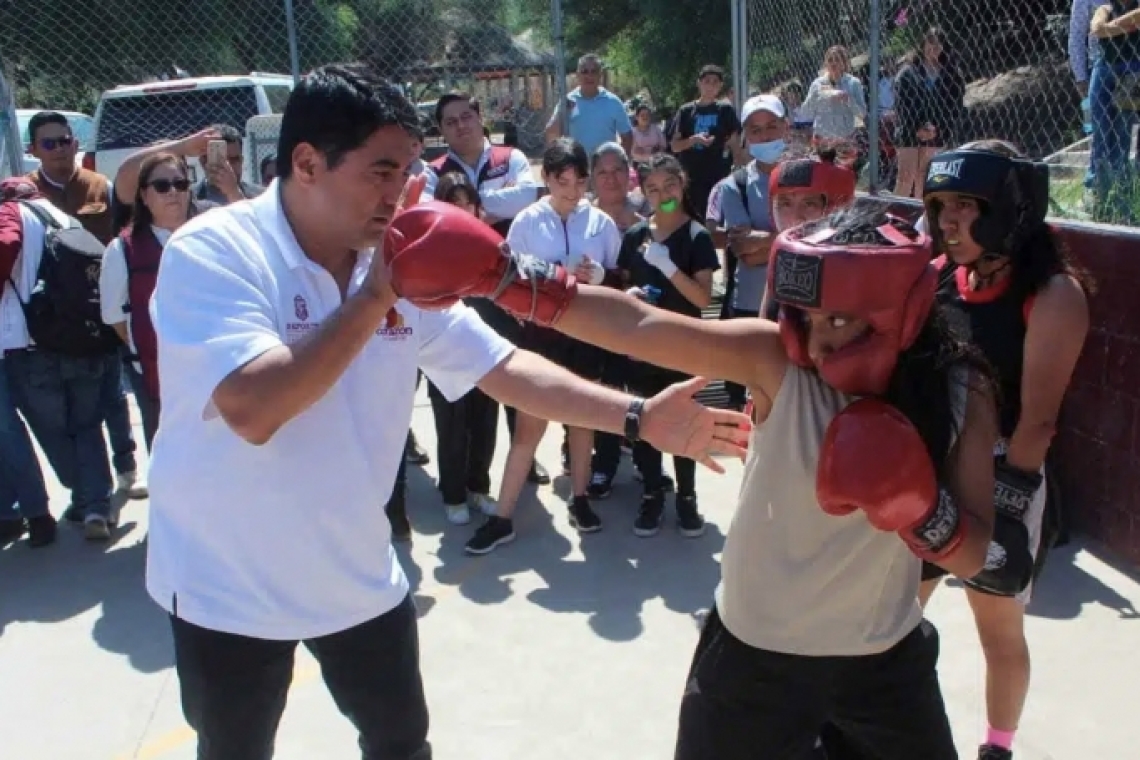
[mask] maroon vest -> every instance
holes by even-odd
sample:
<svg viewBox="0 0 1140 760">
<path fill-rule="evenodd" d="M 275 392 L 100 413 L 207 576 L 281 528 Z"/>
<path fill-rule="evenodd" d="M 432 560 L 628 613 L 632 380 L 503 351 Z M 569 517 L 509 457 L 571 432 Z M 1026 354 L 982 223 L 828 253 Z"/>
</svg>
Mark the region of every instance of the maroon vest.
<svg viewBox="0 0 1140 760">
<path fill-rule="evenodd" d="M 149 303 L 155 289 L 162 247 L 150 226 L 139 228 L 129 227 L 120 234 L 128 275 L 128 303 L 123 307 L 130 320 L 130 328 L 137 358 L 142 368 L 143 380 L 153 399 L 159 399 L 157 340 L 150 314 Z"/>
<path fill-rule="evenodd" d="M 476 189 L 481 192 L 483 182 L 501 177 L 509 172 L 509 163 L 514 149 L 508 146 L 492 145 L 488 160 L 481 169 L 476 179 Z M 450 172 L 457 172 L 465 175 L 466 171 L 454 158 L 449 152 L 428 164 L 439 178 Z M 491 226 L 505 237 L 509 229 L 511 220 L 501 220 L 495 224 Z"/>
</svg>

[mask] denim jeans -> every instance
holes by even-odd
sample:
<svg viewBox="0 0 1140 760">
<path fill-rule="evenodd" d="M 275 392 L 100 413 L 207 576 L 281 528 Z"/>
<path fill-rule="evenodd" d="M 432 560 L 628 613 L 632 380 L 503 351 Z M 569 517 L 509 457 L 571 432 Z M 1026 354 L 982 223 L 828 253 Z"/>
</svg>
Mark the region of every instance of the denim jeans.
<svg viewBox="0 0 1140 760">
<path fill-rule="evenodd" d="M 25 424 L 18 414 L 14 399 L 10 391 L 6 373 L 6 362 L 0 353 L 0 519 L 31 518 L 48 514 L 48 496 L 42 471 Z"/>
<path fill-rule="evenodd" d="M 152 449 L 154 438 L 157 431 L 159 420 L 159 400 L 151 396 L 150 392 L 142 376 L 133 363 L 125 363 L 123 367 L 123 372 L 135 397 L 142 423 L 145 444 L 149 453 Z"/>
<path fill-rule="evenodd" d="M 1135 113 L 1118 109 L 1114 100 L 1120 77 L 1131 70 L 1140 71 L 1140 63 L 1112 66 L 1101 60 L 1094 65 L 1089 86 L 1089 103 L 1093 132 L 1091 157 L 1096 209 L 1095 218 L 1099 221 L 1130 225 L 1135 215 L 1132 209 L 1132 182 L 1135 172 L 1129 159 L 1132 131 L 1136 118 Z"/>
<path fill-rule="evenodd" d="M 102 403 L 105 422 L 111 446 L 113 468 L 116 473 L 123 474 L 136 471 L 137 467 L 135 456 L 137 448 L 132 429 L 121 354 L 117 352 L 106 357 L 102 383 Z"/>
<path fill-rule="evenodd" d="M 83 513 L 109 517 L 112 482 L 110 463 L 102 431 L 104 413 L 102 384 L 106 363 L 103 358 L 82 358 L 68 357 L 47 351 L 28 350 L 9 353 L 4 362 L 10 389 L 17 407 L 23 415 L 62 484 L 71 491 L 72 505 Z"/>
</svg>

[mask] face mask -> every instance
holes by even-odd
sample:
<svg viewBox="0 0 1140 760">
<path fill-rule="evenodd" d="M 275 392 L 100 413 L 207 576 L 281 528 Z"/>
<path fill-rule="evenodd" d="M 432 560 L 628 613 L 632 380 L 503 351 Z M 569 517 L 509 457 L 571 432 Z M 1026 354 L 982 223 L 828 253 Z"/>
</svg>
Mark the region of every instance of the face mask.
<svg viewBox="0 0 1140 760">
<path fill-rule="evenodd" d="M 675 199 L 671 199 L 664 202 L 659 205 L 659 210 L 664 213 L 673 213 L 678 209 L 679 205 L 678 201 Z"/>
<path fill-rule="evenodd" d="M 775 163 L 784 152 L 786 145 L 784 140 L 780 139 L 767 142 L 750 144 L 748 147 L 749 153 L 753 159 L 759 162 L 768 164 Z"/>
</svg>

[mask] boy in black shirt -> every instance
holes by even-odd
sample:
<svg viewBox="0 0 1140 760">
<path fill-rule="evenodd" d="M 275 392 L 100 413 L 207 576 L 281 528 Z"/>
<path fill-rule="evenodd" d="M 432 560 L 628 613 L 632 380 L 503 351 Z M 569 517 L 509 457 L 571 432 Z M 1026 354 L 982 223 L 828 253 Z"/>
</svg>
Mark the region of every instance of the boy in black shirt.
<svg viewBox="0 0 1140 760">
<path fill-rule="evenodd" d="M 670 125 L 668 134 L 671 150 L 679 158 L 689 180 L 689 194 L 698 220 L 704 221 L 709 196 L 715 184 L 730 173 L 740 147 L 740 122 L 735 108 L 730 102 L 719 99 L 724 83 L 724 70 L 719 66 L 707 65 L 701 69 L 698 80 L 699 98 L 681 107 Z"/>
</svg>

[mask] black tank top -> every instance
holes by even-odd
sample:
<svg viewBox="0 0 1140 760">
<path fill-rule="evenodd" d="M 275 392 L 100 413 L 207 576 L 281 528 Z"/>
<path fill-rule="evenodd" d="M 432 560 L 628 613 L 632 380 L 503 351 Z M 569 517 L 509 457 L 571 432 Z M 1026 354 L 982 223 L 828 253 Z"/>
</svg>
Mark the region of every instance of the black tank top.
<svg viewBox="0 0 1140 760">
<path fill-rule="evenodd" d="M 971 290 L 967 278 L 967 270 L 947 261 L 940 273 L 938 300 L 943 305 L 952 330 L 955 336 L 979 349 L 997 373 L 999 388 L 999 418 L 1001 436 L 1007 438 L 1012 435 L 1020 416 L 1020 396 L 1026 323 L 1025 310 L 1026 298 L 1011 291 L 1009 287 L 1010 281 L 1006 279 L 991 287 L 977 291 Z"/>
</svg>

